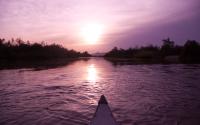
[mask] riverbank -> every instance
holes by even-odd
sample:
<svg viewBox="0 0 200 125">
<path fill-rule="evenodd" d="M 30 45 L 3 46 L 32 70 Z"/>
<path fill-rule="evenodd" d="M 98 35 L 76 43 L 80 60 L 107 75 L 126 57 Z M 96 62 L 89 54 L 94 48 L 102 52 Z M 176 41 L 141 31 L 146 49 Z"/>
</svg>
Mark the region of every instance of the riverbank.
<svg viewBox="0 0 200 125">
<path fill-rule="evenodd" d="M 151 45 L 143 47 L 139 47 L 124 49 L 115 47 L 110 51 L 107 53 L 106 53 L 104 57 L 109 60 L 114 61 L 122 62 L 127 61 L 132 62 L 137 64 L 138 63 L 150 64 L 155 63 L 164 63 L 169 64 L 167 63 L 172 63 L 195 64 L 199 64 L 200 62 L 200 45 L 197 41 L 193 40 L 188 40 L 183 46 L 177 45 L 175 45 L 175 43 L 169 39 L 165 39 L 167 40 L 162 40 L 164 41 L 162 46 L 160 47 Z"/>
<path fill-rule="evenodd" d="M 180 57 L 176 56 L 168 56 L 170 57 L 166 57 L 165 59 L 157 58 L 159 59 L 152 59 L 136 58 L 120 58 L 104 57 L 104 58 L 109 61 L 115 64 L 182 64 L 182 63 L 178 58 Z"/>
<path fill-rule="evenodd" d="M 72 49 L 70 50 L 66 48 L 65 49 L 62 45 L 54 44 L 45 44 L 45 42 L 37 43 L 39 42 L 34 42 L 30 43 L 29 41 L 24 41 L 20 39 L 5 40 L 0 38 L 0 69 L 16 68 L 20 68 L 39 67 L 53 67 L 67 64 L 68 63 L 78 59 L 81 57 L 90 57 L 90 54 L 87 52 L 79 52 Z"/>
<path fill-rule="evenodd" d="M 84 57 L 81 57 L 77 58 L 63 58 L 55 59 L 39 60 L 22 60 L 24 61 L 20 60 L 11 61 L 5 60 L 0 60 L 0 70 L 7 69 L 13 69 L 28 68 L 32 68 L 36 70 L 40 70 L 45 69 L 55 68 L 64 66 L 69 65 L 75 62 L 76 61 L 80 60 L 85 61 L 86 61 L 90 58 Z"/>
</svg>

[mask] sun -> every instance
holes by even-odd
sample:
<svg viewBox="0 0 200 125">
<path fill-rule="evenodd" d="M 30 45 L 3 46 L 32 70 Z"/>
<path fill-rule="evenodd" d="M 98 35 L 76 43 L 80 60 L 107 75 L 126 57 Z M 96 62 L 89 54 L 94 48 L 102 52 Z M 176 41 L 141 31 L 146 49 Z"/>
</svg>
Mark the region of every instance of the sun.
<svg viewBox="0 0 200 125">
<path fill-rule="evenodd" d="M 84 41 L 85 42 L 88 44 L 97 44 L 100 40 L 102 36 L 103 32 L 103 25 L 98 23 L 89 23 L 85 25 L 84 25 L 81 30 L 81 34 L 82 38 Z"/>
</svg>

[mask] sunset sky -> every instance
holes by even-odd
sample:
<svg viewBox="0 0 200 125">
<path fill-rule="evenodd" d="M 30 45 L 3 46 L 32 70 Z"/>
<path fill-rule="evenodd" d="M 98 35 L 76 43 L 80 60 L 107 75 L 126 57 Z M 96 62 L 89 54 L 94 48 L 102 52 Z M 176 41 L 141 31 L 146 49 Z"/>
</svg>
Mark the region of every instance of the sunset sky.
<svg viewBox="0 0 200 125">
<path fill-rule="evenodd" d="M 159 45 L 162 43 L 161 39 L 169 37 L 178 42 L 176 43 L 183 44 L 188 39 L 194 39 L 200 41 L 200 0 L 0 0 L 0 37 L 8 39 L 15 38 L 22 38 L 23 40 L 38 41 L 45 41 L 49 43 L 55 42 L 71 49 L 82 50 L 89 50 L 90 52 L 107 51 L 115 46 L 126 48 L 132 46 L 154 44 Z"/>
</svg>

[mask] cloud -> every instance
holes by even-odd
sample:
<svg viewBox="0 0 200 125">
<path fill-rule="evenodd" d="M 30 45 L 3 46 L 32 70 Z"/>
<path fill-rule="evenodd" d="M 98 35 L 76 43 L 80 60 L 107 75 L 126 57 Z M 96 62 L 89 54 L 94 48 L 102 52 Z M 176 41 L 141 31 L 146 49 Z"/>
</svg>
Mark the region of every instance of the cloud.
<svg viewBox="0 0 200 125">
<path fill-rule="evenodd" d="M 1 29 L 0 36 L 6 38 L 17 37 L 21 37 L 25 39 L 35 40 L 64 41 L 67 43 L 72 44 L 72 40 L 73 42 L 80 41 L 77 36 L 81 26 L 88 22 L 95 21 L 103 24 L 107 27 L 104 36 L 105 43 L 112 44 L 113 41 L 125 39 L 129 42 L 129 39 L 136 39 L 136 35 L 142 37 L 140 40 L 142 41 L 144 37 L 142 36 L 151 36 L 148 31 L 153 27 L 154 31 L 164 32 L 164 30 L 160 27 L 164 27 L 170 31 L 176 31 L 179 24 L 185 24 L 181 22 L 191 18 L 191 24 L 195 19 L 195 17 L 199 17 L 200 8 L 200 4 L 199 0 L 167 0 L 122 0 L 66 0 L 47 0 L 49 1 L 41 0 L 0 0 L 0 25 Z M 192 38 L 193 37 L 197 38 L 195 32 L 191 32 L 190 34 Z M 156 39 L 161 37 L 164 35 L 157 34 Z M 194 31 L 198 31 L 197 28 L 192 25 L 191 27 L 194 28 Z M 177 34 L 177 38 L 184 37 Z M 183 25 L 182 25 L 183 29 L 188 27 Z M 196 23 L 192 23 L 196 25 Z"/>
</svg>

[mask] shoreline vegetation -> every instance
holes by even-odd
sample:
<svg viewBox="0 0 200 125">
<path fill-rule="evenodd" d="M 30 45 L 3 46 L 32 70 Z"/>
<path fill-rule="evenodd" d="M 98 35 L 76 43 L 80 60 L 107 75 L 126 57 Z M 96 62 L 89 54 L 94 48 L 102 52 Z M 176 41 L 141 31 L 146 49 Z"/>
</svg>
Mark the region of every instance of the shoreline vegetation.
<svg viewBox="0 0 200 125">
<path fill-rule="evenodd" d="M 0 69 L 9 68 L 18 68 L 45 67 L 51 67 L 64 65 L 69 63 L 81 57 L 88 57 L 92 56 L 86 51 L 82 53 L 74 50 L 69 50 L 60 45 L 56 44 L 45 44 L 45 42 L 37 43 L 38 42 L 32 43 L 31 44 L 28 40 L 26 42 L 21 39 L 13 39 L 9 40 L 1 39 L 0 37 Z"/>
<path fill-rule="evenodd" d="M 78 59 L 88 60 L 88 57 L 92 56 L 86 51 L 82 53 L 74 50 L 69 50 L 60 45 L 56 44 L 45 44 L 45 42 L 38 43 L 34 43 L 27 41 L 26 42 L 18 38 L 18 39 L 5 40 L 0 38 L 0 69 L 28 68 L 48 68 L 62 66 L 69 64 L 73 62 Z M 200 64 L 200 43 L 194 40 L 190 40 L 186 41 L 184 45 L 180 46 L 181 45 L 176 45 L 174 41 L 169 38 L 163 40 L 163 46 L 154 46 L 152 45 L 140 47 L 136 47 L 127 49 L 123 49 L 115 47 L 110 51 L 100 56 L 111 62 L 115 64 Z"/>
<path fill-rule="evenodd" d="M 179 63 L 186 64 L 199 64 L 200 62 L 200 43 L 194 40 L 187 40 L 183 46 L 177 45 L 176 45 L 174 41 L 170 40 L 170 38 L 168 38 L 163 40 L 163 45 L 161 46 L 160 47 L 151 45 L 143 47 L 138 47 L 126 49 L 123 49 L 115 47 L 110 51 L 104 55 L 104 57 L 105 59 L 117 64 L 117 63 L 121 64 L 125 63 L 140 64 L 181 64 Z"/>
</svg>

